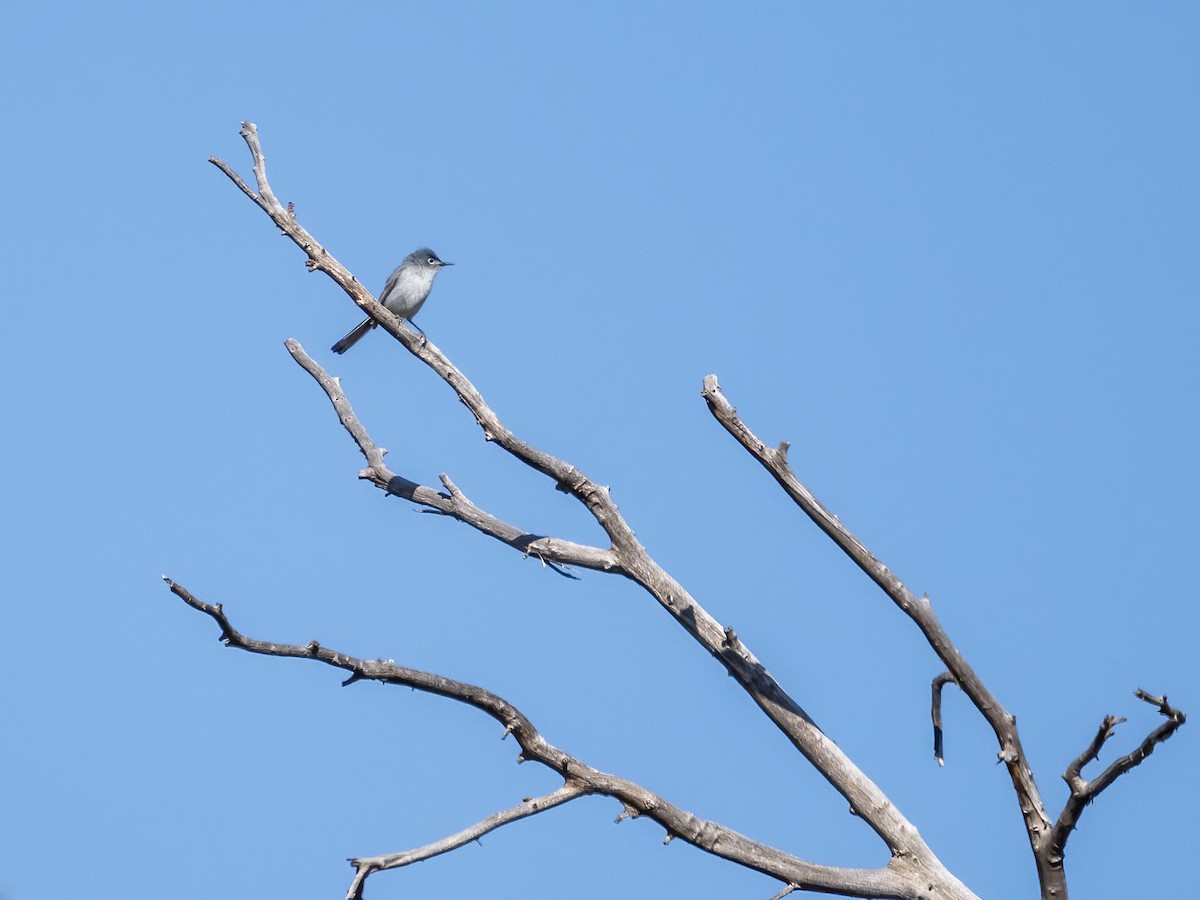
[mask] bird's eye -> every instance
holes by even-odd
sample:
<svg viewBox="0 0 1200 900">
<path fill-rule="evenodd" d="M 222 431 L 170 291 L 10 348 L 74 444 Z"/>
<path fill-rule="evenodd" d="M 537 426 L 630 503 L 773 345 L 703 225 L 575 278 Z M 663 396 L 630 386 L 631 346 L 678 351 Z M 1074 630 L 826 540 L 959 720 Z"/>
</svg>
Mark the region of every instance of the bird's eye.
<svg viewBox="0 0 1200 900">
<path fill-rule="evenodd" d="M 435 265 L 439 262 L 436 257 L 429 257 L 426 262 L 430 265 Z"/>
</svg>

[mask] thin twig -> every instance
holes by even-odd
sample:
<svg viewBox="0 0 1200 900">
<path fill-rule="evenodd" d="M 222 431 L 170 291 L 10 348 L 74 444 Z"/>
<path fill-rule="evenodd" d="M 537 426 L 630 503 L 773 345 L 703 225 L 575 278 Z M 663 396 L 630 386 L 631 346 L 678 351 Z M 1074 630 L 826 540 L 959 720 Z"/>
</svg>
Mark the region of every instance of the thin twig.
<svg viewBox="0 0 1200 900">
<path fill-rule="evenodd" d="M 955 684 L 954 676 L 947 671 L 940 674 L 933 679 L 931 686 L 931 715 L 934 737 L 934 756 L 939 766 L 944 766 L 943 745 L 943 734 L 942 705 L 943 689 L 946 684 Z"/>
<path fill-rule="evenodd" d="M 441 479 L 449 494 L 398 476 L 384 463 L 385 451 L 375 443 L 355 413 L 338 380 L 332 377 L 306 353 L 298 341 L 289 338 L 284 345 L 292 357 L 321 387 L 331 402 L 340 422 L 356 443 L 368 466 L 358 476 L 384 491 L 458 520 L 528 555 L 535 556 L 547 564 L 572 565 L 595 570 L 610 571 L 618 567 L 610 550 L 530 533 L 487 513 L 473 503 L 444 474 Z"/>
<path fill-rule="evenodd" d="M 1151 755 L 1157 745 L 1167 741 L 1186 721 L 1186 714 L 1168 704 L 1166 696 L 1155 696 L 1139 688 L 1134 694 L 1137 698 L 1154 706 L 1166 721 L 1150 732 L 1133 751 L 1116 759 L 1095 778 L 1089 781 L 1082 777 L 1081 771 L 1084 766 L 1097 758 L 1102 747 L 1113 734 L 1117 725 L 1127 720 L 1111 715 L 1105 717 L 1093 739 L 1080 755 L 1071 762 L 1063 776 L 1071 792 L 1051 834 L 1052 856 L 1061 861 L 1065 853 L 1065 845 L 1076 827 L 1084 809 L 1121 776 L 1130 771 Z"/>
<path fill-rule="evenodd" d="M 571 780 L 556 790 L 540 797 L 527 799 L 517 806 L 495 813 L 454 834 L 417 848 L 374 857 L 352 858 L 349 863 L 357 870 L 347 894 L 347 900 L 362 900 L 365 881 L 370 874 L 413 864 L 453 850 L 477 840 L 484 835 L 503 826 L 544 812 L 590 793 L 585 787 Z"/>
</svg>

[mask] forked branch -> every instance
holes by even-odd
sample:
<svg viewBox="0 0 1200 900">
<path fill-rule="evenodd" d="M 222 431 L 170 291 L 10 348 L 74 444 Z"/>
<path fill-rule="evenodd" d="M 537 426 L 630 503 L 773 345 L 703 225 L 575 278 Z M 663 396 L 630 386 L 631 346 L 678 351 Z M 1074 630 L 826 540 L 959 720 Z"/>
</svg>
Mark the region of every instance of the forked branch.
<svg viewBox="0 0 1200 900">
<path fill-rule="evenodd" d="M 1169 721 L 1151 734 L 1135 752 L 1115 762 L 1091 786 L 1079 779 L 1079 769 L 1098 752 L 1117 720 L 1108 717 L 1090 746 L 1072 765 L 1066 776 L 1073 793 L 1057 825 L 1051 826 L 1020 740 L 1015 718 L 1002 707 L 953 644 L 934 613 L 927 596 L 919 599 L 842 524 L 796 477 L 787 458 L 788 444 L 783 442 L 776 448 L 769 447 L 748 428 L 721 390 L 716 375 L 705 377 L 702 394 L 713 416 L 770 473 L 797 505 L 858 565 L 919 628 L 948 671 L 934 679 L 932 687 L 932 712 L 935 736 L 935 758 L 942 763 L 941 697 L 944 684 L 957 683 L 995 732 L 1000 748 L 998 755 L 1008 769 L 1034 855 L 1043 897 L 1067 897 L 1062 850 L 1081 808 L 1120 775 L 1149 755 L 1154 746 L 1167 738 L 1185 721 L 1182 713 L 1166 705 L 1166 700 L 1138 692 L 1140 698 L 1156 704 Z"/>
<path fill-rule="evenodd" d="M 505 736 L 512 734 L 521 749 L 519 761 L 539 763 L 564 779 L 563 787 L 537 800 L 529 800 L 488 818 L 467 829 L 420 848 L 382 856 L 351 859 L 356 871 L 347 898 L 361 898 L 364 880 L 374 872 L 400 867 L 456 848 L 497 827 L 534 815 L 586 795 L 601 795 L 616 798 L 633 817 L 646 818 L 659 824 L 670 838 L 678 838 L 709 853 L 805 889 L 847 896 L 921 900 L 964 895 L 930 892 L 927 882 L 912 871 L 911 862 L 895 858 L 880 869 L 851 869 L 814 864 L 751 839 L 716 822 L 700 819 L 632 781 L 599 771 L 548 742 L 525 715 L 501 697 L 481 687 L 400 665 L 390 660 L 364 660 L 325 647 L 314 641 L 304 645 L 278 644 L 245 636 L 234 628 L 220 604 L 207 604 L 170 579 L 163 577 L 171 592 L 192 608 L 212 618 L 220 628 L 219 639 L 227 646 L 262 655 L 318 661 L 349 673 L 343 685 L 369 680 L 401 685 L 462 702 L 484 712 L 503 726 Z"/>
<path fill-rule="evenodd" d="M 244 122 L 242 133 L 252 153 L 258 191 L 243 185 L 229 167 L 219 160 L 212 160 L 309 255 L 308 268 L 324 270 L 366 311 L 444 380 L 473 415 L 487 438 L 526 465 L 550 477 L 557 488 L 575 497 L 588 510 L 609 538 L 611 557 L 590 556 L 576 549 L 577 559 L 568 560 L 566 550 L 543 557 L 554 562 L 574 562 L 604 571 L 621 574 L 642 586 L 679 625 L 719 661 L 779 729 L 849 803 L 852 809 L 885 841 L 893 857 L 893 868 L 907 873 L 928 892 L 944 898 L 973 896 L 937 859 L 916 830 L 888 799 L 810 719 L 798 703 L 786 693 L 742 640 L 730 641 L 730 630 L 710 615 L 677 581 L 651 558 L 611 499 L 608 488 L 594 482 L 575 467 L 521 439 L 507 429 L 473 384 L 431 341 L 418 339 L 395 323 L 339 264 L 299 225 L 291 211 L 282 208 L 266 181 L 266 170 L 254 125 Z M 369 456 L 366 478 L 395 494 L 449 514 L 468 509 L 452 490 L 448 496 L 396 478 Z M 288 349 L 325 390 L 341 416 L 348 407 L 334 382 L 292 342 Z M 503 540 L 496 524 L 475 515 L 474 526 Z M 366 455 L 368 451 L 358 435 L 347 425 Z"/>
<path fill-rule="evenodd" d="M 587 794 L 587 790 L 577 782 L 569 780 L 563 786 L 548 794 L 535 798 L 525 798 L 520 805 L 496 813 L 456 833 L 434 842 L 413 849 L 375 857 L 352 858 L 350 862 L 356 871 L 347 894 L 347 900 L 362 900 L 366 878 L 376 872 L 410 865 L 459 848 L 502 826 L 541 813 Z"/>
<path fill-rule="evenodd" d="M 429 510 L 454 518 L 527 555 L 536 557 L 562 574 L 567 574 L 559 567 L 572 565 L 609 572 L 618 567 L 613 553 L 609 550 L 530 533 L 497 518 L 479 508 L 444 473 L 440 478 L 447 494 L 394 474 L 384 463 L 385 449 L 377 446 L 355 413 L 338 380 L 332 377 L 306 353 L 298 341 L 289 338 L 284 344 L 294 360 L 313 377 L 331 401 L 340 422 L 353 439 L 367 462 L 367 468 L 360 471 L 358 476 L 391 495 L 400 497 Z"/>
<path fill-rule="evenodd" d="M 1186 721 L 1186 715 L 1169 704 L 1166 696 L 1155 696 L 1139 688 L 1134 694 L 1137 698 L 1154 706 L 1166 721 L 1149 733 L 1133 751 L 1115 760 L 1094 779 L 1089 781 L 1082 777 L 1082 768 L 1097 758 L 1103 745 L 1114 734 L 1116 726 L 1127 720 L 1111 715 L 1105 717 L 1090 744 L 1068 767 L 1063 776 L 1070 789 L 1070 795 L 1054 827 L 1051 837 L 1052 853 L 1061 861 L 1067 840 L 1076 827 L 1084 809 L 1120 777 L 1138 765 L 1152 753 L 1157 745 L 1167 741 Z"/>
</svg>

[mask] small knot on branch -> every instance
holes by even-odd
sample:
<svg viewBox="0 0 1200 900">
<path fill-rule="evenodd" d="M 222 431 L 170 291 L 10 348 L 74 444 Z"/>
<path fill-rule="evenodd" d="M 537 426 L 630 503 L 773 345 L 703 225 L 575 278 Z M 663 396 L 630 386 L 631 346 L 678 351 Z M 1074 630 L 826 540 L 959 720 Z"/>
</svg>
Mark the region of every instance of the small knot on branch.
<svg viewBox="0 0 1200 900">
<path fill-rule="evenodd" d="M 637 819 L 641 814 L 635 809 L 628 805 L 623 803 L 621 812 L 618 815 L 614 820 L 614 824 L 618 824 L 626 819 Z"/>
</svg>

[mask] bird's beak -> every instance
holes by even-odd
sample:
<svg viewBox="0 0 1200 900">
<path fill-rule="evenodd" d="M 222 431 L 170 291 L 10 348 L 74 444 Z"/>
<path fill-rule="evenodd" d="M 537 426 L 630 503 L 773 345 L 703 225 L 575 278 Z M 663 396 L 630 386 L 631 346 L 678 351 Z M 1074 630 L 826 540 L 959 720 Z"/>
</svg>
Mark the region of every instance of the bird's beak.
<svg viewBox="0 0 1200 900">
<path fill-rule="evenodd" d="M 441 261 L 440 263 L 440 267 L 451 266 L 455 264 L 452 262 Z"/>
</svg>

